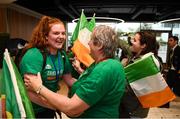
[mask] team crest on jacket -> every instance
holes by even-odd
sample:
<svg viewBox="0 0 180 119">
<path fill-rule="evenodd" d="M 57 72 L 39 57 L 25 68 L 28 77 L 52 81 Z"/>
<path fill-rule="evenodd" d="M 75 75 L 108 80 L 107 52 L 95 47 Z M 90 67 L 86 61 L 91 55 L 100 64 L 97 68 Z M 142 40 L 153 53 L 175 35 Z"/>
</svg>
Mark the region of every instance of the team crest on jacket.
<svg viewBox="0 0 180 119">
<path fill-rule="evenodd" d="M 45 67 L 45 69 L 51 69 L 52 68 L 51 65 L 47 64 Z"/>
</svg>

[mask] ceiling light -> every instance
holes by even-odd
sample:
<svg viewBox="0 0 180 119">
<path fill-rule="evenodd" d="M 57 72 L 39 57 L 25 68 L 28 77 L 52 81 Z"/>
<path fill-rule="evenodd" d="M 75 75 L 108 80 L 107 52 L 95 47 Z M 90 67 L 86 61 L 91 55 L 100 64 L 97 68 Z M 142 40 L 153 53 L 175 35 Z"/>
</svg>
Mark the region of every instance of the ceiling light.
<svg viewBox="0 0 180 119">
<path fill-rule="evenodd" d="M 180 20 L 180 18 L 173 18 L 175 19 L 170 19 L 159 21 L 158 23 L 170 22 Z"/>
<path fill-rule="evenodd" d="M 105 22 L 114 22 L 122 23 L 126 22 L 122 19 L 109 17 L 95 17 L 96 20 L 99 20 Z M 79 19 L 78 17 L 77 19 L 74 19 L 73 18 L 72 23 L 76 23 Z M 87 20 L 89 20 L 93 18 L 94 17 L 86 17 Z"/>
</svg>

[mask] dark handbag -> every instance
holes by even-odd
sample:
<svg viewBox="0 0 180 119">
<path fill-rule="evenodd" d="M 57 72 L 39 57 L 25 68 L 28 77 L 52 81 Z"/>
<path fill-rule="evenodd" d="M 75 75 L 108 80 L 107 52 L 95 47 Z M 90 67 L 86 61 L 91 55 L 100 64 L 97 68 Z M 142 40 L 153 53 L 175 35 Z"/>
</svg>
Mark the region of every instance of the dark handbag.
<svg viewBox="0 0 180 119">
<path fill-rule="evenodd" d="M 133 91 L 129 84 L 126 87 L 126 89 L 121 101 L 120 108 L 120 118 L 128 118 L 132 117 L 139 118 L 143 118 L 147 117 L 149 110 L 149 108 L 143 108 L 137 97 Z"/>
</svg>

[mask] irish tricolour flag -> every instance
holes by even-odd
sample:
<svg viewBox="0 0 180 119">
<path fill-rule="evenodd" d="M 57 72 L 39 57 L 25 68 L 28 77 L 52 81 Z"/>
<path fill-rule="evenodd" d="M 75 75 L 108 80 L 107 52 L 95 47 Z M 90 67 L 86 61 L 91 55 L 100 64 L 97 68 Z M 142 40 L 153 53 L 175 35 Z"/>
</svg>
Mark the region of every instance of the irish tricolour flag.
<svg viewBox="0 0 180 119">
<path fill-rule="evenodd" d="M 126 67 L 125 66 L 125 71 L 127 78 L 128 81 L 131 87 L 141 103 L 144 108 L 160 106 L 166 103 L 175 99 L 175 96 L 171 90 L 168 86 L 161 73 L 160 73 L 158 60 L 154 57 L 153 53 L 149 53 L 145 55 L 140 59 L 131 64 Z"/>
<path fill-rule="evenodd" d="M 79 60 L 81 62 L 86 66 L 88 67 L 88 66 L 94 62 L 94 60 L 90 55 L 90 50 L 88 44 L 88 43 L 90 40 L 92 32 L 95 26 L 95 16 L 88 22 L 85 15 L 84 14 L 82 10 L 81 16 L 75 29 L 71 40 L 74 42 L 73 45 L 72 50 L 75 55 Z"/>
</svg>

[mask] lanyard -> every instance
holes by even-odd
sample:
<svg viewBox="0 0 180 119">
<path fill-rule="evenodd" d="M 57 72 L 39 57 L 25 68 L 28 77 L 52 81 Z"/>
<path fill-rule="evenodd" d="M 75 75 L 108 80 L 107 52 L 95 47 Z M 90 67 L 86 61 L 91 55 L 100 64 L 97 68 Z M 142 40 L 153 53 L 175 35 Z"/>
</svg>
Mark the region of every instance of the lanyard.
<svg viewBox="0 0 180 119">
<path fill-rule="evenodd" d="M 60 57 L 60 53 L 58 51 L 58 67 L 56 68 L 55 62 L 55 58 L 51 55 L 50 54 L 50 58 L 53 64 L 56 74 L 56 80 L 60 79 L 59 78 L 61 67 Z"/>
</svg>

